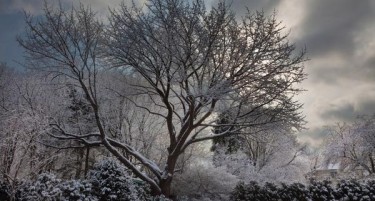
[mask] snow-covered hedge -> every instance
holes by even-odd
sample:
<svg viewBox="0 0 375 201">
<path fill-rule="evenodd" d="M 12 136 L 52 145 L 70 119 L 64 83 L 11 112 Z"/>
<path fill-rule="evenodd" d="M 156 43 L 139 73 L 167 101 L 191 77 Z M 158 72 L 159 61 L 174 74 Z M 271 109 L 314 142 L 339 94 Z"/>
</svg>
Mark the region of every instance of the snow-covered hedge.
<svg viewBox="0 0 375 201">
<path fill-rule="evenodd" d="M 7 182 L 3 181 L 0 180 L 0 200 L 9 200 L 10 198 L 11 192 L 11 188 L 9 184 Z"/>
<path fill-rule="evenodd" d="M 62 192 L 61 191 L 58 187 L 61 182 L 61 180 L 56 178 L 56 176 L 52 174 L 46 173 L 42 173 L 44 174 L 40 174 L 35 182 L 28 181 L 21 183 L 19 187 L 18 188 L 16 195 L 16 199 L 20 201 L 38 201 L 42 200 L 49 201 L 59 200 L 60 197 Z"/>
<path fill-rule="evenodd" d="M 375 201 L 375 181 L 369 181 L 361 183 L 353 180 L 342 180 L 335 186 L 328 181 L 317 182 L 312 180 L 308 186 L 298 183 L 288 185 L 284 184 L 277 186 L 273 184 L 267 183 L 263 186 L 261 186 L 256 182 L 250 182 L 249 184 L 239 183 L 231 194 L 230 200 L 237 201 L 313 201 L 332 201 L 336 200 L 351 201 Z"/>
<path fill-rule="evenodd" d="M 16 196 L 16 201 L 170 201 L 163 196 L 152 197 L 150 193 L 150 187 L 144 182 L 131 176 L 128 171 L 115 161 L 106 159 L 96 164 L 93 169 L 89 172 L 87 180 L 71 180 L 63 181 L 57 178 L 54 174 L 48 173 L 40 174 L 35 181 L 24 181 L 17 187 Z M 10 200 L 10 188 L 4 182 L 0 182 L 0 201 L 5 201 Z"/>
<path fill-rule="evenodd" d="M 57 179 L 55 175 L 48 173 L 44 173 L 39 175 L 36 181 L 33 182 L 29 181 L 21 183 L 17 190 L 16 196 L 16 200 L 21 201 L 38 201 L 42 200 L 51 201 L 95 201 L 99 199 L 94 195 L 93 196 L 92 184 L 85 180 L 78 180 L 62 181 L 59 179 Z"/>
<path fill-rule="evenodd" d="M 289 185 L 285 184 L 281 184 L 281 187 L 279 188 L 275 186 L 276 190 L 272 190 L 277 192 L 275 197 L 278 197 L 280 200 L 285 201 L 290 201 L 294 200 L 303 201 L 308 201 L 310 196 L 309 188 L 308 190 L 303 184 L 299 183 L 294 183 Z"/>
<path fill-rule="evenodd" d="M 348 180 L 346 181 L 341 181 L 337 186 L 336 192 L 336 197 L 340 197 L 344 200 L 350 200 L 371 201 L 375 200 L 375 180 L 369 181 L 365 183 L 360 183 L 354 180 Z"/>
</svg>

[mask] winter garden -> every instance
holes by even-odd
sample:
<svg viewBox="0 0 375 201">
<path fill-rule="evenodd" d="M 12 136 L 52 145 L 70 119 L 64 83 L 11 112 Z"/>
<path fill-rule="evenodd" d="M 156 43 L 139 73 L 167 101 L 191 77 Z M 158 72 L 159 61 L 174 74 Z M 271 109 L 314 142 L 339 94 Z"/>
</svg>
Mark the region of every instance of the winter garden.
<svg viewBox="0 0 375 201">
<path fill-rule="evenodd" d="M 243 16 L 236 16 L 229 5 L 223 1 L 207 9 L 203 0 L 190 1 L 174 0 L 148 0 L 143 7 L 122 4 L 109 11 L 107 18 L 98 17 L 95 10 L 84 4 L 67 8 L 61 5 L 45 3 L 42 18 L 25 13 L 26 32 L 16 38 L 24 50 L 26 71 L 17 71 L 2 63 L 0 69 L 0 200 L 101 200 L 207 200 L 363 200 L 375 200 L 375 184 L 373 180 L 375 171 L 375 117 L 363 116 L 354 123 L 339 123 L 326 129 L 330 137 L 322 150 L 315 151 L 298 141 L 296 133 L 304 129 L 305 121 L 301 111 L 303 105 L 294 99 L 303 90 L 299 85 L 307 76 L 303 69 L 307 58 L 305 49 L 298 49 L 288 41 L 288 31 L 275 14 L 268 16 L 263 12 L 249 12 Z M 340 170 L 329 170 L 326 176 L 319 174 L 333 164 L 339 164 Z"/>
</svg>

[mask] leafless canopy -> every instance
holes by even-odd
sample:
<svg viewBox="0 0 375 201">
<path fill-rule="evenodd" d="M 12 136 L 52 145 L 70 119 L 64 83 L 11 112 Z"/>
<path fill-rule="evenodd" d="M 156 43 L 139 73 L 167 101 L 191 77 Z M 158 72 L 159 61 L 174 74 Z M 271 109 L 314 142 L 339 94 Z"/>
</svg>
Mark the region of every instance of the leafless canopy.
<svg viewBox="0 0 375 201">
<path fill-rule="evenodd" d="M 65 132 L 59 125 L 54 125 L 63 136 L 94 145 L 101 144 L 139 177 L 149 183 L 155 192 L 170 195 L 170 187 L 178 158 L 190 144 L 241 132 L 247 127 L 255 128 L 275 121 L 298 128 L 303 120 L 298 110 L 302 106 L 292 99 L 301 90 L 295 86 L 304 79 L 303 66 L 305 51 L 296 53 L 293 45 L 288 42 L 284 29 L 273 15 L 267 18 L 263 12 L 249 13 L 238 21 L 225 3 L 221 2 L 207 12 L 203 0 L 197 0 L 192 2 L 179 0 L 148 0 L 145 8 L 127 7 L 123 4 L 116 10 L 111 10 L 110 25 L 105 29 L 96 19 L 91 10 L 83 8 L 70 12 L 45 10 L 45 18 L 39 22 L 27 17 L 28 32 L 25 39 L 20 38 L 19 42 L 25 49 L 32 62 L 37 62 L 39 67 L 47 67 L 56 75 L 64 75 L 71 78 L 85 92 L 85 97 L 93 109 L 98 133 L 80 136 Z M 158 168 L 154 162 L 148 159 L 128 144 L 110 138 L 103 125 L 97 94 L 98 50 L 99 45 L 102 51 L 101 58 L 110 63 L 113 68 L 125 73 L 133 72 L 145 84 L 133 85 L 136 94 L 146 95 L 154 103 L 153 107 L 135 103 L 138 107 L 147 111 L 154 116 L 165 120 L 169 139 L 168 155 L 162 169 Z M 145 167 L 154 175 L 146 175 L 122 154 L 121 149 L 135 158 Z M 216 124 L 215 118 L 222 113 L 231 113 L 231 121 L 223 125 Z M 219 126 L 225 126 L 229 129 L 215 134 L 203 132 Z M 97 141 L 92 141 L 93 137 L 97 137 Z M 232 131 L 235 125 L 236 132 Z"/>
<path fill-rule="evenodd" d="M 305 77 L 301 63 L 305 60 L 303 51 L 299 54 L 294 54 L 294 46 L 287 42 L 287 34 L 283 36 L 283 28 L 274 16 L 267 17 L 261 12 L 246 15 L 241 22 L 237 22 L 234 16 L 225 4 L 221 3 L 209 12 L 204 9 L 203 1 L 195 1 L 191 4 L 182 1 L 168 0 L 153 0 L 148 2 L 146 12 L 134 8 L 130 9 L 123 5 L 119 11 L 112 11 L 111 26 L 107 33 L 107 54 L 113 65 L 132 69 L 148 82 L 148 86 L 137 86 L 139 91 L 159 98 L 162 104 L 160 106 L 165 108 L 165 113 L 159 115 L 166 119 L 169 125 L 170 142 L 177 145 L 170 150 L 180 149 L 191 143 L 215 137 L 220 135 L 200 137 L 198 132 L 190 132 L 194 129 L 211 126 L 220 126 L 210 121 L 210 117 L 217 112 L 231 112 L 233 124 L 240 122 L 242 126 L 253 126 L 279 119 L 297 126 L 301 122 L 301 118 L 297 111 L 300 105 L 292 100 L 293 95 L 300 91 L 294 84 L 301 82 Z M 178 128 L 173 122 L 179 122 Z"/>
</svg>

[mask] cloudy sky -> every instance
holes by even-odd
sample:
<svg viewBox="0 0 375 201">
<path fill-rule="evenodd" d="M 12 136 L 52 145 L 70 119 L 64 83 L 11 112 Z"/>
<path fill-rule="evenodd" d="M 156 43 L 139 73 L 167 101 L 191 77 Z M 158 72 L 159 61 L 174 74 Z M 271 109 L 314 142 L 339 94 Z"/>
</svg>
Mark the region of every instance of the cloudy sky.
<svg viewBox="0 0 375 201">
<path fill-rule="evenodd" d="M 309 60 L 306 64 L 306 71 L 309 75 L 307 80 L 302 83 L 302 87 L 308 90 L 297 98 L 304 104 L 303 112 L 306 117 L 308 130 L 299 135 L 301 140 L 315 145 L 320 143 L 325 134 L 322 126 L 332 124 L 336 122 L 349 122 L 354 120 L 356 116 L 375 113 L 375 0 L 363 0 L 357 1 L 347 0 L 237 0 L 232 0 L 232 8 L 239 17 L 245 12 L 247 7 L 251 10 L 264 10 L 267 14 L 276 10 L 278 17 L 287 28 L 291 30 L 290 39 L 299 47 L 307 47 Z M 12 67 L 20 66 L 16 63 L 22 60 L 22 51 L 15 40 L 16 34 L 22 34 L 24 25 L 23 18 L 23 10 L 39 16 L 42 12 L 43 0 L 0 0 L 0 61 L 5 62 Z M 98 11 L 99 15 L 106 16 L 107 8 L 118 5 L 122 0 L 81 0 L 86 4 L 90 4 L 94 10 Z M 77 1 L 71 0 L 61 0 L 62 3 L 69 5 Z M 206 0 L 206 4 L 216 4 L 217 0 Z M 131 0 L 125 0 L 127 4 Z"/>
</svg>

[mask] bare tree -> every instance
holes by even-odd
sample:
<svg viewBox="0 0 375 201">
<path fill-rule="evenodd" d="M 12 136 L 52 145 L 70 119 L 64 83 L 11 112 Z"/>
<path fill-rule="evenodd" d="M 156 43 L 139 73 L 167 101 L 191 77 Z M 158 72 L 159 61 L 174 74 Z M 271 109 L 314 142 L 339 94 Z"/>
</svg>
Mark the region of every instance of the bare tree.
<svg viewBox="0 0 375 201">
<path fill-rule="evenodd" d="M 28 53 L 26 57 L 29 66 L 33 69 L 41 70 L 48 73 L 47 77 L 54 79 L 59 76 L 64 76 L 63 80 L 59 80 L 60 88 L 65 87 L 71 92 L 78 88 L 84 91 L 84 100 L 88 102 L 88 108 L 95 106 L 97 111 L 96 102 L 89 102 L 94 100 L 96 95 L 97 68 L 96 53 L 94 50 L 98 43 L 102 28 L 102 25 L 94 19 L 94 13 L 88 8 L 86 8 L 81 4 L 78 10 L 64 11 L 60 3 L 60 10 L 55 10 L 45 3 L 45 18 L 40 20 L 34 20 L 31 15 L 26 14 L 26 21 L 27 27 L 26 40 L 20 37 L 18 38 L 19 44 L 25 48 Z M 83 128 L 82 122 L 88 122 L 81 115 L 81 119 L 74 119 L 74 116 L 78 117 L 77 113 L 85 113 L 83 103 L 78 100 L 73 100 L 72 93 L 71 96 L 59 97 L 68 99 L 64 102 L 69 102 L 64 111 L 61 112 L 70 124 L 70 128 L 66 130 L 60 118 L 53 116 L 49 116 L 49 121 L 51 128 L 48 133 L 51 137 L 67 141 L 74 141 L 71 143 L 57 143 L 49 143 L 48 146 L 57 148 L 63 150 L 70 148 L 78 150 L 79 154 L 83 154 L 82 149 L 86 150 L 85 172 L 87 167 L 89 151 L 89 147 L 95 146 L 99 146 L 99 143 L 88 143 L 84 140 L 79 140 L 78 137 L 91 137 L 87 132 L 88 128 Z M 75 138 L 66 133 L 72 130 L 76 131 Z M 78 178 L 81 167 L 78 166 L 76 175 Z M 75 115 L 66 111 L 66 110 L 75 111 Z M 91 116 L 94 116 L 94 112 L 89 110 Z"/>
<path fill-rule="evenodd" d="M 40 80 L 38 76 L 33 73 L 25 73 L 8 71 L 5 75 L 9 78 L 6 83 L 1 95 L 6 97 L 3 103 L 6 107 L 3 107 L 4 111 L 0 112 L 0 136 L 2 140 L 0 143 L 0 171 L 7 180 L 14 184 L 21 179 L 29 178 L 35 176 L 38 172 L 52 169 L 53 165 L 56 160 L 58 152 L 57 150 L 49 150 L 39 144 L 38 141 L 43 133 L 48 129 L 48 117 L 53 116 L 59 108 L 57 107 L 58 103 L 53 95 L 55 92 L 52 87 L 44 84 L 44 80 Z"/>
<path fill-rule="evenodd" d="M 60 9 L 54 9 L 45 4 L 45 14 L 43 19 L 39 21 L 33 19 L 32 16 L 26 15 L 27 32 L 25 38 L 18 37 L 19 44 L 26 49 L 27 55 L 26 57 L 31 67 L 51 73 L 57 76 L 64 76 L 70 79 L 76 87 L 80 88 L 83 92 L 92 109 L 97 132 L 92 132 L 84 134 L 72 133 L 58 122 L 51 121 L 52 130 L 49 134 L 53 137 L 62 140 L 70 140 L 82 143 L 77 146 L 59 147 L 55 147 L 60 149 L 71 148 L 80 148 L 84 146 L 88 146 L 93 147 L 103 145 L 126 166 L 133 171 L 135 175 L 149 183 L 154 188 L 160 192 L 160 189 L 153 179 L 145 174 L 140 169 L 118 150 L 114 146 L 124 149 L 129 154 L 133 156 L 152 170 L 155 174 L 161 175 L 155 163 L 139 154 L 134 148 L 115 140 L 111 138 L 107 129 L 103 123 L 99 108 L 98 87 L 98 66 L 97 51 L 103 27 L 95 18 L 94 14 L 89 8 L 85 8 L 82 4 L 78 9 L 73 9 L 69 11 L 64 10 L 60 4 Z"/>
<path fill-rule="evenodd" d="M 281 35 L 282 29 L 274 16 L 267 18 L 262 13 L 250 14 L 244 17 L 242 23 L 238 23 L 226 5 L 221 2 L 217 8 L 212 8 L 211 12 L 206 12 L 202 1 L 195 1 L 191 4 L 180 1 L 151 0 L 147 6 L 147 12 L 135 9 L 129 9 L 124 6 L 118 11 L 112 11 L 111 27 L 108 32 L 107 51 L 110 60 L 114 65 L 132 69 L 148 82 L 147 86 L 135 86 L 141 94 L 147 94 L 155 99 L 155 103 L 165 110 L 161 113 L 151 113 L 165 119 L 168 126 L 169 140 L 169 153 L 164 172 L 159 184 L 164 194 L 168 195 L 170 181 L 173 175 L 177 158 L 190 144 L 230 134 L 238 134 L 246 127 L 254 127 L 282 119 L 289 123 L 299 123 L 301 119 L 297 112 L 299 105 L 292 101 L 292 97 L 298 90 L 292 85 L 301 81 L 304 77 L 301 64 L 304 60 L 303 53 L 293 56 L 294 47 L 286 42 L 286 35 Z M 218 112 L 222 113 L 229 112 L 233 115 L 227 124 L 229 129 L 214 135 L 204 135 L 205 128 L 223 126 L 215 123 L 213 118 Z M 235 124 L 236 130 L 230 130 Z"/>
<path fill-rule="evenodd" d="M 283 28 L 274 16 L 267 17 L 261 12 L 244 16 L 241 22 L 236 21 L 228 6 L 222 3 L 206 12 L 203 1 L 198 0 L 190 3 L 179 0 L 149 0 L 145 9 L 129 8 L 122 4 L 119 10 L 111 11 L 110 25 L 102 38 L 103 26 L 96 20 L 92 11 L 83 7 L 67 12 L 62 9 L 54 10 L 46 6 L 44 20 L 37 21 L 27 16 L 28 33 L 24 39 L 19 38 L 19 42 L 25 49 L 30 62 L 35 66 L 46 69 L 50 72 L 68 77 L 83 91 L 85 98 L 92 108 L 97 131 L 80 135 L 68 132 L 57 123 L 52 124 L 54 130 L 59 132 L 53 136 L 63 140 L 75 140 L 87 146 L 103 146 L 138 177 L 149 184 L 155 193 L 170 196 L 171 184 L 179 157 L 192 144 L 222 136 L 242 134 L 250 127 L 255 129 L 269 123 L 282 122 L 299 128 L 302 118 L 298 111 L 301 105 L 292 99 L 301 90 L 294 86 L 305 78 L 303 71 L 304 51 L 295 54 L 294 46 L 287 41 L 287 34 L 283 35 Z M 102 113 L 101 105 L 104 100 L 98 93 L 100 82 L 98 75 L 100 62 L 97 51 L 102 40 L 105 58 L 120 72 L 126 74 L 132 72 L 136 78 L 142 80 L 141 84 L 132 85 L 133 94 L 123 96 L 137 107 L 146 111 L 155 118 L 164 120 L 167 134 L 167 154 L 161 168 L 153 161 L 143 155 L 130 144 L 112 137 Z M 227 112 L 232 114 L 229 122 L 220 125 L 216 123 L 215 118 L 218 114 Z M 227 130 L 214 134 L 210 132 L 212 127 L 228 126 Z M 142 104 L 135 101 L 134 96 L 147 97 L 150 104 Z M 147 169 L 149 174 L 144 173 L 143 169 Z"/>
<path fill-rule="evenodd" d="M 351 124 L 347 123 L 339 123 L 334 126 L 328 128 L 327 130 L 329 137 L 325 146 L 325 156 L 324 160 L 326 165 L 333 163 L 339 163 L 341 168 L 346 171 L 350 172 L 354 172 L 358 167 L 363 169 L 369 174 L 375 174 L 375 151 L 374 147 L 375 143 L 374 137 L 375 125 L 375 120 L 373 116 L 364 116 L 357 119 L 357 121 Z"/>
</svg>

